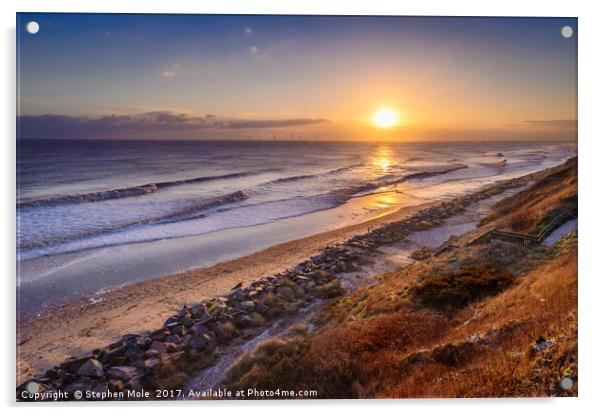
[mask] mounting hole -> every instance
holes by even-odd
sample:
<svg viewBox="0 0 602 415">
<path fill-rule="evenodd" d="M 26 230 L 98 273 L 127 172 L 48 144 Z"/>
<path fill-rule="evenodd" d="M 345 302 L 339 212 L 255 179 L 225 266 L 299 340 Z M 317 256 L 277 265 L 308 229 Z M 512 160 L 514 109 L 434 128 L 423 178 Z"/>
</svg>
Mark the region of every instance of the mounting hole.
<svg viewBox="0 0 602 415">
<path fill-rule="evenodd" d="M 561 29 L 561 34 L 564 38 L 568 39 L 572 37 L 573 35 L 573 30 L 571 26 L 563 26 Z"/>
<path fill-rule="evenodd" d="M 567 390 L 568 390 L 572 389 L 573 385 L 573 383 L 572 379 L 568 377 L 564 377 L 561 381 L 560 385 L 562 389 Z"/>
<path fill-rule="evenodd" d="M 34 34 L 38 33 L 40 28 L 38 23 L 35 21 L 31 21 L 26 24 L 26 31 L 30 34 Z"/>
</svg>

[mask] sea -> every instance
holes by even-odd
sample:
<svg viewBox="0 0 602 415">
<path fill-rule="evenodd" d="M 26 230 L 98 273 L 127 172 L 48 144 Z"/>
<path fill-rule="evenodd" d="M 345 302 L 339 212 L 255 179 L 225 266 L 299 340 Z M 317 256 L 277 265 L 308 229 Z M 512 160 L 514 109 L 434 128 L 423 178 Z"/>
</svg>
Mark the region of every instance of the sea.
<svg viewBox="0 0 602 415">
<path fill-rule="evenodd" d="M 502 179 L 514 177 L 557 165 L 576 154 L 576 142 L 483 142 L 407 143 L 244 141 L 213 141 L 19 140 L 17 147 L 17 259 L 19 306 L 38 309 L 85 295 L 97 295 L 125 284 L 205 266 L 251 253 L 275 244 L 371 219 L 403 207 L 457 196 Z"/>
</svg>

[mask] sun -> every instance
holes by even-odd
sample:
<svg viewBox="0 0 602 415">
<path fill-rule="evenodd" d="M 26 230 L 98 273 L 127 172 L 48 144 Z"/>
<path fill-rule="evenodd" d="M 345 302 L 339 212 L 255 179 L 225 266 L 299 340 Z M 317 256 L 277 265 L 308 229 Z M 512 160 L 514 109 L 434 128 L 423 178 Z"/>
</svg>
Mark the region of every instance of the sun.
<svg viewBox="0 0 602 415">
<path fill-rule="evenodd" d="M 382 108 L 375 112 L 372 118 L 372 122 L 377 126 L 381 128 L 389 128 L 394 126 L 399 123 L 399 118 L 396 112 L 389 108 Z"/>
</svg>

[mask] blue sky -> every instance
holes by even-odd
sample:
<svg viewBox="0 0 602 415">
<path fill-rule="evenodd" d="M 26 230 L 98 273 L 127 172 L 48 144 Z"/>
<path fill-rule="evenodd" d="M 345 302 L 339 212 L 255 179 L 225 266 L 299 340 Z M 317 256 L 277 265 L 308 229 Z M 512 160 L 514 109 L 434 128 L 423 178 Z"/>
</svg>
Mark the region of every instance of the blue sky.
<svg viewBox="0 0 602 415">
<path fill-rule="evenodd" d="M 369 139 L 383 134 L 369 122 L 374 111 L 387 106 L 400 114 L 401 124 L 385 134 L 399 139 L 481 135 L 487 130 L 496 139 L 552 135 L 557 138 L 574 133 L 566 130 L 567 121 L 576 119 L 576 85 L 577 19 L 567 18 L 464 18 L 192 15 L 56 14 L 19 14 L 17 19 L 19 71 L 19 115 L 25 116 L 22 130 L 35 137 L 50 129 L 53 135 L 68 137 L 82 135 L 97 138 L 147 138 L 154 135 L 179 138 L 236 138 L 242 135 L 260 139 L 278 134 Z M 41 29 L 35 36 L 25 32 L 25 22 L 38 21 Z M 576 35 L 567 40 L 559 34 L 565 24 L 572 27 Z"/>
</svg>

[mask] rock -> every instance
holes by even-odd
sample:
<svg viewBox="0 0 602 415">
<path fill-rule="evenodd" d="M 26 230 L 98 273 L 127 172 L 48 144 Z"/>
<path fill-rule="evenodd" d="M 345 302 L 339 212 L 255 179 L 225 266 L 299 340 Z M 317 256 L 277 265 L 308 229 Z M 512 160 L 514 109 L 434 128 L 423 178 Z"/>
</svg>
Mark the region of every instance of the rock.
<svg viewBox="0 0 602 415">
<path fill-rule="evenodd" d="M 270 307 L 262 303 L 260 303 L 256 305 L 256 311 L 263 315 L 269 315 Z"/>
<path fill-rule="evenodd" d="M 164 354 L 167 352 L 167 348 L 164 343 L 157 341 L 153 341 L 149 348 L 149 350 L 156 350 L 160 354 Z"/>
<path fill-rule="evenodd" d="M 104 353 L 101 353 L 98 357 L 103 364 L 107 364 L 114 365 L 121 360 L 122 364 L 126 359 L 125 355 L 127 348 L 124 346 L 122 346 L 117 348 L 109 350 Z"/>
<path fill-rule="evenodd" d="M 187 352 L 181 351 L 180 351 L 171 355 L 170 357 L 172 361 L 176 362 L 182 359 L 186 353 Z"/>
<path fill-rule="evenodd" d="M 75 381 L 77 377 L 76 378 L 75 374 L 69 372 L 65 372 L 60 375 L 60 381 L 59 383 L 62 388 L 64 388 L 68 385 Z"/>
<path fill-rule="evenodd" d="M 106 393 L 109 389 L 108 384 L 107 382 L 100 382 L 93 386 L 92 391 L 99 395 L 102 394 Z M 92 398 L 95 400 L 100 400 L 100 398 Z"/>
<path fill-rule="evenodd" d="M 195 334 L 199 336 L 207 332 L 208 330 L 208 329 L 205 325 L 201 323 L 196 323 L 191 329 L 191 331 Z"/>
<path fill-rule="evenodd" d="M 171 327 L 170 328 L 171 333 L 180 337 L 185 335 L 186 334 L 186 330 L 184 326 L 182 324 L 178 324 Z"/>
<path fill-rule="evenodd" d="M 123 381 L 127 381 L 133 377 L 138 375 L 138 371 L 135 367 L 129 366 L 116 366 L 110 368 L 106 370 L 106 377 L 110 379 L 114 379 Z"/>
<path fill-rule="evenodd" d="M 160 357 L 161 355 L 162 354 L 158 351 L 153 349 L 150 349 L 146 351 L 145 354 L 146 357 Z"/>
<path fill-rule="evenodd" d="M 115 379 L 109 379 L 108 384 L 109 390 L 115 392 L 119 392 L 123 390 L 124 388 L 124 384 L 121 380 Z"/>
<path fill-rule="evenodd" d="M 149 358 L 143 362 L 143 367 L 149 371 L 153 371 L 160 367 L 161 363 L 160 359 L 156 358 Z"/>
<path fill-rule="evenodd" d="M 216 340 L 216 336 L 214 332 L 212 331 L 208 331 L 210 332 L 205 333 L 199 337 L 208 345 L 214 344 L 214 343 Z"/>
<path fill-rule="evenodd" d="M 45 376 L 49 378 L 50 379 L 57 379 L 59 375 L 57 370 L 55 369 L 50 369 L 45 372 Z"/>
<path fill-rule="evenodd" d="M 205 349 L 207 345 L 206 344 L 200 337 L 196 336 L 192 336 L 188 339 L 187 344 L 186 343 L 187 348 L 192 349 L 196 351 L 200 351 Z"/>
<path fill-rule="evenodd" d="M 164 328 L 161 329 L 157 330 L 150 333 L 148 337 L 152 340 L 161 340 L 165 338 L 169 331 Z"/>
<path fill-rule="evenodd" d="M 255 308 L 255 303 L 252 301 L 244 301 L 240 303 L 240 306 L 243 310 L 248 311 L 253 311 Z"/>
<path fill-rule="evenodd" d="M 218 322 L 215 326 L 214 330 L 218 341 L 223 344 L 228 342 L 232 337 L 232 333 L 228 330 L 226 330 L 223 324 L 219 323 Z"/>
<path fill-rule="evenodd" d="M 249 326 L 253 324 L 253 321 L 249 315 L 244 314 L 239 316 L 235 319 L 235 325 L 240 328 L 244 328 Z"/>
<path fill-rule="evenodd" d="M 204 324 L 209 322 L 212 321 L 213 318 L 210 316 L 206 314 L 202 315 L 195 321 L 198 323 Z"/>
<path fill-rule="evenodd" d="M 121 341 L 123 344 L 128 343 L 134 342 L 140 335 L 136 334 L 126 334 L 121 337 Z"/>
<path fill-rule="evenodd" d="M 71 398 L 76 391 L 84 392 L 93 390 L 97 386 L 98 382 L 88 378 L 84 377 L 79 378 L 69 385 L 64 388 L 64 392 L 68 393 Z"/>
<path fill-rule="evenodd" d="M 59 367 L 69 372 L 75 373 L 81 366 L 83 364 L 88 360 L 91 358 L 89 357 L 85 357 L 81 358 L 69 360 L 61 364 Z"/>
<path fill-rule="evenodd" d="M 134 362 L 140 359 L 145 353 L 145 351 L 139 347 L 136 343 L 132 343 L 127 346 L 125 355 L 130 361 Z"/>
<path fill-rule="evenodd" d="M 148 338 L 150 337 L 143 336 L 145 337 L 141 337 L 136 340 L 136 345 L 142 349 L 147 350 L 151 343 L 152 343 L 152 339 Z"/>
<path fill-rule="evenodd" d="M 180 321 L 183 326 L 187 328 L 192 326 L 194 323 L 194 321 L 188 316 L 184 316 Z"/>
<path fill-rule="evenodd" d="M 290 299 L 294 298 L 295 294 L 294 290 L 291 288 L 287 286 L 281 286 L 276 289 L 277 293 L 289 299 Z"/>
<path fill-rule="evenodd" d="M 140 377 L 134 377 L 127 381 L 125 385 L 125 388 L 131 390 L 139 390 L 143 388 L 143 386 Z"/>
<path fill-rule="evenodd" d="M 171 316 L 164 322 L 164 326 L 168 326 L 173 323 L 177 323 L 179 319 L 178 318 L 177 316 Z"/>
<path fill-rule="evenodd" d="M 172 343 L 164 343 L 166 347 L 168 353 L 169 352 L 175 352 L 179 350 L 178 346 L 176 344 Z"/>
<path fill-rule="evenodd" d="M 103 366 L 98 360 L 94 359 L 89 359 L 82 365 L 80 367 L 77 372 L 77 376 L 84 376 L 88 377 L 97 378 L 104 376 L 104 371 Z"/>
<path fill-rule="evenodd" d="M 172 334 L 172 335 L 167 336 L 165 340 L 167 343 L 180 344 L 181 342 L 181 338 L 180 336 L 176 334 Z"/>
<path fill-rule="evenodd" d="M 205 314 L 205 312 L 204 308 L 202 304 L 195 304 L 191 309 L 191 314 L 193 318 L 198 318 Z"/>
</svg>

